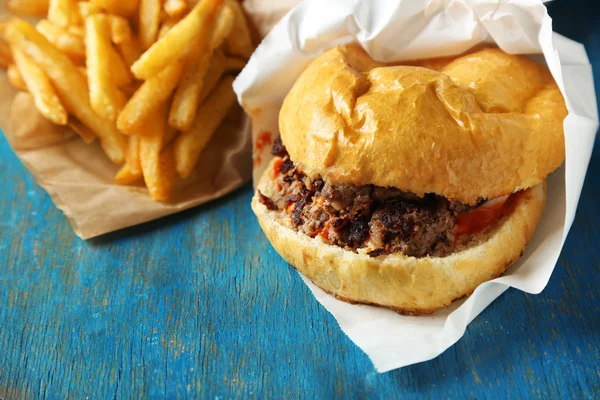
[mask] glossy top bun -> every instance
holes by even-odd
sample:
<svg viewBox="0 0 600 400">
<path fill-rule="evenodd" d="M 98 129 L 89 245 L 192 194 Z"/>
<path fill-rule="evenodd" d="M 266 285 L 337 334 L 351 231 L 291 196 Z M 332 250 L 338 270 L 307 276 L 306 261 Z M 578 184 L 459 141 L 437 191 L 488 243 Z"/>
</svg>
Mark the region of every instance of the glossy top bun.
<svg viewBox="0 0 600 400">
<path fill-rule="evenodd" d="M 386 66 L 373 60 L 357 45 L 335 47 L 315 59 L 300 76 L 287 96 L 280 111 L 279 124 L 283 142 L 293 160 L 302 164 L 304 171 L 310 175 L 320 174 L 328 183 L 394 187 L 420 195 L 435 193 L 450 199 L 472 204 L 479 198 L 495 198 L 537 185 L 562 163 L 565 157 L 563 125 L 567 112 L 563 98 L 549 71 L 544 67 L 525 57 L 509 55 L 496 48 L 485 48 L 456 58 L 417 63 L 423 65 Z"/>
</svg>

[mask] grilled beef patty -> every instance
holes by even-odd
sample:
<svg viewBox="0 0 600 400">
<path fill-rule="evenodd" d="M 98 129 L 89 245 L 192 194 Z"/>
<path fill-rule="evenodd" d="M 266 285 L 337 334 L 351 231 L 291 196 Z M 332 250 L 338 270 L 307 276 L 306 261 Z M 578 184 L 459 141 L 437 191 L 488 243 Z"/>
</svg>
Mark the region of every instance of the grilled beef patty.
<svg viewBox="0 0 600 400">
<path fill-rule="evenodd" d="M 399 252 L 409 256 L 421 257 L 429 255 L 438 257 L 450 254 L 454 250 L 456 228 L 455 219 L 458 214 L 475 208 L 462 203 L 450 201 L 443 197 L 432 194 L 428 194 L 422 197 L 393 188 L 387 188 L 370 185 L 359 186 L 353 185 L 331 185 L 319 178 L 313 179 L 304 174 L 298 165 L 291 160 L 279 137 L 274 144 L 272 153 L 279 158 L 275 165 L 279 191 L 270 198 L 259 192 L 260 200 L 270 210 L 286 210 L 295 228 L 311 237 L 321 236 L 327 243 L 335 245 L 354 251 L 360 248 L 368 248 L 371 257 Z"/>
</svg>

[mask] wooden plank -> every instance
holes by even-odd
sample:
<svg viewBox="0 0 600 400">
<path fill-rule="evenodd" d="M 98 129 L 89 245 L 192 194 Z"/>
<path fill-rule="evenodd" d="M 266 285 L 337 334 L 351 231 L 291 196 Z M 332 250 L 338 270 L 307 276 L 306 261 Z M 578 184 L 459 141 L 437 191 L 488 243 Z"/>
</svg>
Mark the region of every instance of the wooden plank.
<svg viewBox="0 0 600 400">
<path fill-rule="evenodd" d="M 596 204 L 600 186 L 600 145 L 596 147 L 577 218 L 554 276 L 546 290 L 536 297 L 510 290 L 471 324 L 465 337 L 438 359 L 379 376 L 366 358 L 340 331 L 332 317 L 317 304 L 295 273 L 270 248 L 248 208 L 251 192 L 249 186 L 211 205 L 86 243 L 75 237 L 65 219 L 17 161 L 2 138 L 0 145 L 0 222 L 1 264 L 0 275 L 0 398 L 15 398 L 19 395 L 59 397 L 125 397 L 129 394 L 175 397 L 193 394 L 223 398 L 244 396 L 295 397 L 304 394 L 321 398 L 376 395 L 387 398 L 403 395 L 416 398 L 418 393 L 428 393 L 434 398 L 444 396 L 481 398 L 493 392 L 499 399 L 510 395 L 540 397 L 551 395 L 567 398 L 593 397 L 600 389 L 597 372 L 600 367 L 599 276 L 600 212 Z"/>
</svg>

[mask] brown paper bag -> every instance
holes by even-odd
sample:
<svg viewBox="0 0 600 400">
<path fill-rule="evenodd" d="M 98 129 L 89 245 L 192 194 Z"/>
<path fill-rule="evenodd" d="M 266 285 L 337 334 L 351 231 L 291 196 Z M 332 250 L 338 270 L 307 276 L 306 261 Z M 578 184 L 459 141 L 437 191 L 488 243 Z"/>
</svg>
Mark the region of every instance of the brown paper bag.
<svg viewBox="0 0 600 400">
<path fill-rule="evenodd" d="M 151 199 L 145 187 L 119 186 L 112 181 L 118 169 L 104 154 L 97 142 L 87 145 L 68 128 L 55 126 L 43 118 L 37 111 L 29 94 L 16 92 L 8 82 L 6 71 L 0 69 L 0 127 L 17 155 L 34 176 L 36 180 L 50 195 L 55 205 L 65 213 L 77 235 L 85 239 L 148 221 L 199 205 L 229 193 L 250 179 L 252 170 L 251 159 L 251 138 L 249 122 L 240 107 L 236 105 L 219 128 L 203 153 L 201 159 L 192 176 L 178 183 L 177 195 L 171 203 L 163 204 L 155 202 Z M 0 20 L 6 19 L 8 15 L 3 1 L 0 5 Z"/>
</svg>

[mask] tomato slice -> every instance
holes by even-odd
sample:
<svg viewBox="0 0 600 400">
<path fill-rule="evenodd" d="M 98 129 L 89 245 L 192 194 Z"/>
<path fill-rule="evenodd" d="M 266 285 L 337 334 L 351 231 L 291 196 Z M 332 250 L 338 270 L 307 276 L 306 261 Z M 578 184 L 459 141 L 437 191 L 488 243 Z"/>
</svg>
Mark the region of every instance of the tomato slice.
<svg viewBox="0 0 600 400">
<path fill-rule="evenodd" d="M 513 211 L 516 205 L 516 194 L 512 194 L 503 201 L 494 200 L 487 202 L 471 211 L 459 214 L 456 218 L 455 223 L 457 227 L 455 238 L 455 245 L 461 236 L 467 234 L 475 234 L 482 231 L 501 217 Z"/>
<path fill-rule="evenodd" d="M 280 172 L 281 165 L 283 164 L 283 160 L 282 158 L 278 158 L 274 163 L 273 172 L 274 170 L 274 177 L 278 177 L 278 176 Z"/>
</svg>

